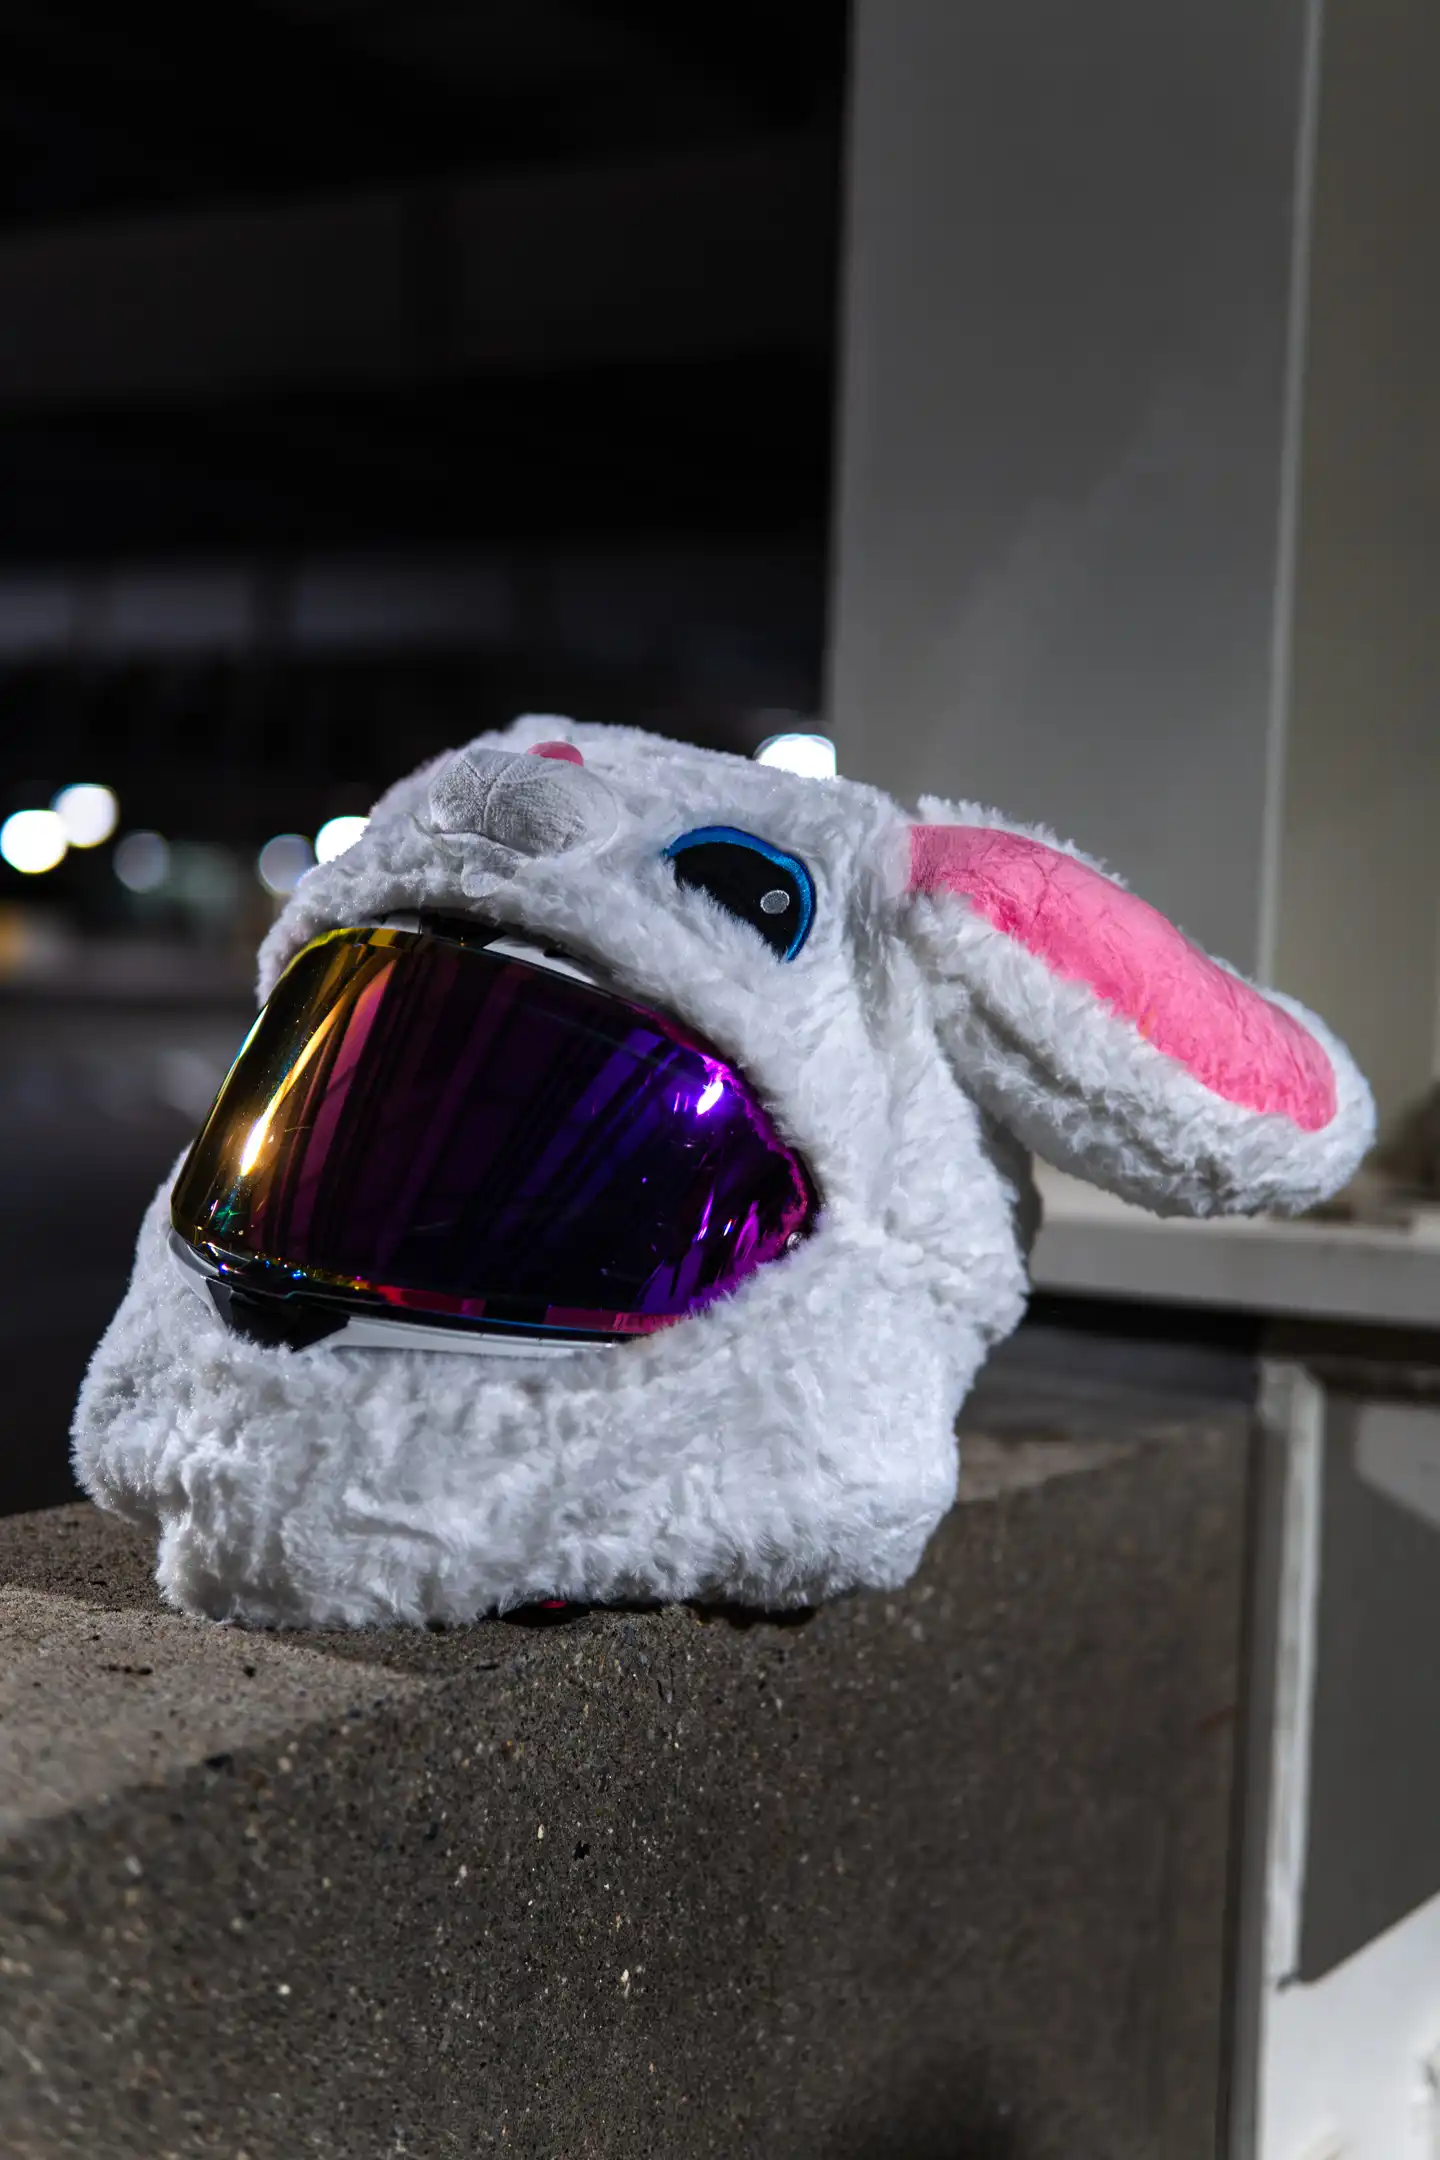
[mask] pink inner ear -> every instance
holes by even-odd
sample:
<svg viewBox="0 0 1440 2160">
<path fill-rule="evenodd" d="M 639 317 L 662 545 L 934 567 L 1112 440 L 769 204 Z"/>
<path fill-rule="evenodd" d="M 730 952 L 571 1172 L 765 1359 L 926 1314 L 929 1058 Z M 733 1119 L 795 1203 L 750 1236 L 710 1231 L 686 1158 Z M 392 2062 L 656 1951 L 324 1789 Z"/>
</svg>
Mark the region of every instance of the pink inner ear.
<svg viewBox="0 0 1440 2160">
<path fill-rule="evenodd" d="M 556 740 L 533 745 L 527 754 L 566 762 L 582 766 L 584 762 L 582 752 L 571 743 Z"/>
<path fill-rule="evenodd" d="M 1322 1045 L 1291 1015 L 1221 968 L 1148 904 L 1074 858 L 1022 835 L 984 827 L 912 826 L 910 890 L 961 894 L 995 928 L 1014 938 L 1063 978 L 1085 983 L 1118 1015 L 1227 1102 L 1255 1111 L 1284 1113 L 1304 1131 L 1318 1131 L 1333 1119 L 1337 1106 L 1334 1073 Z"/>
</svg>

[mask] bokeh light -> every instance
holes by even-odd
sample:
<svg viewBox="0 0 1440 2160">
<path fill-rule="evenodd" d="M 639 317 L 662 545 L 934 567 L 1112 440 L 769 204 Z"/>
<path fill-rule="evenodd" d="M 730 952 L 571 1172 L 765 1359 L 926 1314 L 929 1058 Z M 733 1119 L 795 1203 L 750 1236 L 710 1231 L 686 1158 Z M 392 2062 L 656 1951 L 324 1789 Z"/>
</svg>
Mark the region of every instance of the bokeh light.
<svg viewBox="0 0 1440 2160">
<path fill-rule="evenodd" d="M 169 845 L 160 834 L 147 830 L 138 830 L 124 836 L 117 844 L 112 860 L 116 877 L 129 890 L 139 895 L 156 891 L 165 884 L 170 872 L 171 858 Z"/>
<path fill-rule="evenodd" d="M 822 779 L 835 777 L 838 770 L 834 742 L 823 734 L 794 732 L 774 735 L 766 739 L 755 753 L 756 762 L 806 777 Z"/>
<path fill-rule="evenodd" d="M 367 817 L 358 815 L 342 815 L 330 819 L 322 825 L 315 837 L 314 850 L 316 861 L 322 864 L 329 862 L 345 852 L 358 841 L 366 829 L 369 821 Z"/>
<path fill-rule="evenodd" d="M 94 848 L 108 840 L 116 828 L 119 818 L 119 802 L 111 788 L 95 783 L 78 783 L 62 789 L 54 798 L 51 807 L 60 820 L 69 845 L 81 849 Z"/>
<path fill-rule="evenodd" d="M 261 882 L 274 897 L 288 896 L 317 859 L 309 838 L 294 832 L 275 835 L 264 844 L 257 859 L 257 871 Z"/>
<path fill-rule="evenodd" d="M 27 809 L 12 813 L 0 828 L 0 855 L 14 870 L 28 875 L 41 874 L 54 868 L 66 855 L 68 843 L 64 826 L 60 818 L 52 809 Z"/>
</svg>

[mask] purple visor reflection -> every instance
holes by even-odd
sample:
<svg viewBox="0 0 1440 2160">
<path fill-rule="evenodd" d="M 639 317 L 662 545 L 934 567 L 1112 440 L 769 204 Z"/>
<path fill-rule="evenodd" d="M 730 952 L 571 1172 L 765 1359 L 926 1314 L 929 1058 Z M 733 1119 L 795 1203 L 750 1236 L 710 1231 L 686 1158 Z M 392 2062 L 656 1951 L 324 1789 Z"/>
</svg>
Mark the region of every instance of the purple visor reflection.
<svg viewBox="0 0 1440 2160">
<path fill-rule="evenodd" d="M 819 1206 L 803 1161 L 783 1141 L 742 1075 L 674 1021 L 582 982 L 452 936 L 378 927 L 335 930 L 303 949 L 282 978 L 230 1072 L 174 1189 L 171 1220 L 182 1241 L 219 1275 L 248 1290 L 509 1333 L 613 1336 L 649 1332 L 698 1310 L 786 1251 L 812 1228 Z"/>
</svg>

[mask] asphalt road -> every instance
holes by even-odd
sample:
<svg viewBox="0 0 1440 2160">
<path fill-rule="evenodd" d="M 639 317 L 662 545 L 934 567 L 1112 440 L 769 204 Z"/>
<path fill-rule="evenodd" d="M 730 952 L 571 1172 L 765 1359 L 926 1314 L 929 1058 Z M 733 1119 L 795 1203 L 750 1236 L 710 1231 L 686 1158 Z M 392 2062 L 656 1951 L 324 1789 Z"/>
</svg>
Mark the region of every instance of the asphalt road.
<svg viewBox="0 0 1440 2160">
<path fill-rule="evenodd" d="M 152 1005 L 8 998 L 0 1001 L 0 1431 L 0 1515 L 75 1498 L 67 1453 L 70 1413 L 88 1359 L 126 1285 L 137 1225 L 146 1204 L 195 1130 L 249 1023 L 244 1004 Z"/>
</svg>

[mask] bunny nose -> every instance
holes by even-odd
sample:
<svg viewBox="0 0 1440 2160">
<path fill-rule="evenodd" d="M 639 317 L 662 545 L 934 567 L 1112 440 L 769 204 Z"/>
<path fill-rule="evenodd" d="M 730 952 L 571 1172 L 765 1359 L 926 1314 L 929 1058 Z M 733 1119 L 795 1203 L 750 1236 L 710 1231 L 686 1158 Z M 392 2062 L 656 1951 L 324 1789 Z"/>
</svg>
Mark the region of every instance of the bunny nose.
<svg viewBox="0 0 1440 2160">
<path fill-rule="evenodd" d="M 619 814 L 610 788 L 598 775 L 585 769 L 580 753 L 567 743 L 538 745 L 538 753 L 517 754 L 476 746 L 456 754 L 433 781 L 428 802 L 433 829 L 448 834 L 472 834 L 518 854 L 534 857 L 563 853 L 583 845 L 601 846 L 616 830 Z"/>
</svg>

